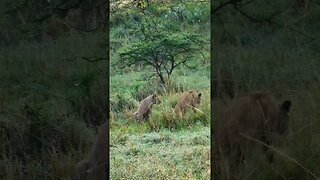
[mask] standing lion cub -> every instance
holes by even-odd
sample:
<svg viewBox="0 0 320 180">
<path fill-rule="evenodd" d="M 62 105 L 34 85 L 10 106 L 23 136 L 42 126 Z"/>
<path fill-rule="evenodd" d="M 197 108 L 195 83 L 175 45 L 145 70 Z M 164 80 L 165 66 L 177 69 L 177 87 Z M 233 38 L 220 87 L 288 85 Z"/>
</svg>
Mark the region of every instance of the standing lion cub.
<svg viewBox="0 0 320 180">
<path fill-rule="evenodd" d="M 153 104 L 159 104 L 162 102 L 159 99 L 157 93 L 150 95 L 141 101 L 138 109 L 134 114 L 135 118 L 140 121 L 148 119 L 150 117 L 151 111 Z"/>
<path fill-rule="evenodd" d="M 193 108 L 193 109 L 199 107 L 201 98 L 201 93 L 198 93 L 194 91 L 189 91 L 184 93 L 183 93 L 180 100 L 175 107 L 174 112 L 175 113 L 181 115 L 179 116 L 184 116 L 188 109 Z"/>
</svg>

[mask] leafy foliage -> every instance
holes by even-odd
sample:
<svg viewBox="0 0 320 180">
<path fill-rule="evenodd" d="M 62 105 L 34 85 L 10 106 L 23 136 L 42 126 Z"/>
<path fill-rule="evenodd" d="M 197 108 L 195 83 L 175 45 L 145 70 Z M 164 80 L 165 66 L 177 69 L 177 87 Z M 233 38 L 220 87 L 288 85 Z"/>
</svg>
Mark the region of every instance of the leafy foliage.
<svg viewBox="0 0 320 180">
<path fill-rule="evenodd" d="M 174 70 L 181 65 L 188 67 L 188 62 L 192 60 L 201 50 L 206 44 L 202 34 L 185 31 L 181 32 L 177 25 L 171 22 L 167 22 L 155 17 L 155 15 L 149 12 L 145 12 L 148 13 L 137 17 L 137 24 L 134 26 L 139 30 L 133 31 L 137 38 L 136 40 L 128 45 L 121 48 L 118 52 L 120 59 L 114 64 L 121 68 L 130 67 L 133 65 L 139 65 L 145 67 L 151 66 L 155 70 L 155 74 L 160 78 L 161 83 L 165 84 L 166 80 L 170 78 Z"/>
</svg>

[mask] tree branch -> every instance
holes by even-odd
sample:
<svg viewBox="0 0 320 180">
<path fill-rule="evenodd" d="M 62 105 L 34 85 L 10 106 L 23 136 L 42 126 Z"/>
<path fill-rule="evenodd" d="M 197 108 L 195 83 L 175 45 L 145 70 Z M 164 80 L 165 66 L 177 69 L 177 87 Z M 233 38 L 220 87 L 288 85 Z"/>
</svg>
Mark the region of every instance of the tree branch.
<svg viewBox="0 0 320 180">
<path fill-rule="evenodd" d="M 213 9 L 211 13 L 212 15 L 215 14 L 220 10 L 226 6 L 230 4 L 233 4 L 241 0 L 230 0 L 226 2 L 221 4 L 217 7 Z"/>
<path fill-rule="evenodd" d="M 91 29 L 83 29 L 73 25 L 69 23 L 64 22 L 65 24 L 79 31 L 86 32 L 93 32 L 97 30 L 104 25 L 104 22 L 103 21 L 101 22 L 95 27 Z"/>
<path fill-rule="evenodd" d="M 251 16 L 247 14 L 243 11 L 241 10 L 236 6 L 235 5 L 235 9 L 240 12 L 241 16 L 242 15 L 251 21 L 257 23 L 261 23 L 268 22 L 269 24 L 273 24 L 287 29 L 294 32 L 298 33 L 313 40 L 315 40 L 320 41 L 320 37 L 319 37 L 312 35 L 306 33 L 298 30 L 288 25 L 284 25 L 276 22 L 272 20 L 275 16 L 280 14 L 283 12 L 279 11 L 275 12 L 270 15 L 269 17 L 261 19 L 259 19 L 255 17 Z"/>
<path fill-rule="evenodd" d="M 68 11 L 72 9 L 76 8 L 80 6 L 83 0 L 78 0 L 75 4 L 71 5 L 68 7 L 63 8 L 63 4 L 64 5 L 70 1 L 71 0 L 66 0 L 64 1 L 63 1 L 59 4 L 56 6 L 51 8 L 51 12 L 50 12 L 46 14 L 41 17 L 36 18 L 31 21 L 34 22 L 38 22 L 40 23 L 49 18 L 53 15 L 58 11 Z"/>
<path fill-rule="evenodd" d="M 187 59 L 184 60 L 174 65 L 174 69 L 175 68 L 181 64 L 183 64 L 187 62 L 189 60 Z"/>
<path fill-rule="evenodd" d="M 104 57 L 100 58 L 95 58 L 81 57 L 82 59 L 87 61 L 90 62 L 106 61 L 109 59 Z"/>
<path fill-rule="evenodd" d="M 27 0 L 25 0 L 25 1 L 11 9 L 8 10 L 3 13 L 6 14 L 10 14 L 14 13 L 19 10 L 20 10 L 24 7 L 26 6 L 27 2 Z"/>
<path fill-rule="evenodd" d="M 273 18 L 277 15 L 281 14 L 283 12 L 281 11 L 277 11 L 273 13 L 268 17 L 267 17 L 260 19 L 257 18 L 249 15 L 247 14 L 243 11 L 236 5 L 234 3 L 234 7 L 240 14 L 244 16 L 251 21 L 254 22 L 258 23 L 265 22 L 271 23 Z"/>
</svg>

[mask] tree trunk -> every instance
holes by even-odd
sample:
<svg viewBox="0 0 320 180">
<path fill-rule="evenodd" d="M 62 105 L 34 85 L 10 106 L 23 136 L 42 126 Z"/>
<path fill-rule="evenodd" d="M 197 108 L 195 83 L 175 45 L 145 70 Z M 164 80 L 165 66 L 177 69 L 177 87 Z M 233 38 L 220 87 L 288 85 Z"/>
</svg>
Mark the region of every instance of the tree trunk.
<svg viewBox="0 0 320 180">
<path fill-rule="evenodd" d="M 156 72 L 160 79 L 161 83 L 161 84 L 165 84 L 165 81 L 163 76 L 159 68 L 156 68 Z"/>
</svg>

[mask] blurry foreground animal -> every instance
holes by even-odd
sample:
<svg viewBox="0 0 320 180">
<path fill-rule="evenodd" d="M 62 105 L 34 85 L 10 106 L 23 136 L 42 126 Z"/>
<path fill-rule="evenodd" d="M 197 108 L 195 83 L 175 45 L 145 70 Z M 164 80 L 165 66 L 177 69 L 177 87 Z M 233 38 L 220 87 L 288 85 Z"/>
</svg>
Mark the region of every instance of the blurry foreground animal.
<svg viewBox="0 0 320 180">
<path fill-rule="evenodd" d="M 76 166 L 74 172 L 73 178 L 71 179 L 78 180 L 106 180 L 107 178 L 107 168 L 109 168 L 108 161 L 108 156 L 107 149 L 108 147 L 107 142 L 107 138 L 109 138 L 109 134 L 107 132 L 107 126 L 105 122 L 103 125 L 99 127 L 98 134 L 95 142 L 91 148 L 88 158 L 79 162 Z"/>
<path fill-rule="evenodd" d="M 251 139 L 255 139 L 268 145 L 271 145 L 276 134 L 281 135 L 285 133 L 287 129 L 288 119 L 288 114 L 292 102 L 287 100 L 280 104 L 276 103 L 272 96 L 267 93 L 261 92 L 257 92 L 247 96 L 237 98 L 233 102 L 223 113 L 218 125 L 218 135 L 217 139 L 220 146 L 221 170 L 221 175 L 222 179 L 234 179 L 237 173 L 237 170 L 241 162 L 247 157 L 244 156 L 253 152 L 254 147 L 258 147 L 256 143 Z M 273 158 L 272 153 L 269 157 L 269 162 L 272 162 Z M 262 150 L 267 150 L 267 147 Z"/>
</svg>

